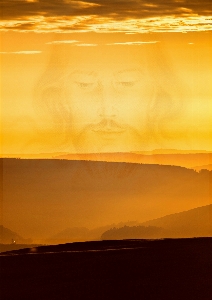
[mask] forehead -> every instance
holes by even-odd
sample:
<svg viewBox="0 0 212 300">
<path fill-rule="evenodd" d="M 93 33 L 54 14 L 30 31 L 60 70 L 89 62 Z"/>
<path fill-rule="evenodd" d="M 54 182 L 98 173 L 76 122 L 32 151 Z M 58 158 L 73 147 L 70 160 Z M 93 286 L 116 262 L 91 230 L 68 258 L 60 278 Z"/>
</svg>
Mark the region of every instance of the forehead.
<svg viewBox="0 0 212 300">
<path fill-rule="evenodd" d="M 82 64 L 72 65 L 71 64 L 69 68 L 67 68 L 68 73 L 72 74 L 92 76 L 106 75 L 117 76 L 125 75 L 126 74 L 131 75 L 135 73 L 142 72 L 142 66 L 138 64 L 113 64 L 109 65 L 99 64 L 92 63 L 94 64 Z"/>
<path fill-rule="evenodd" d="M 87 47 L 65 46 L 52 49 L 52 56 L 56 63 L 60 63 L 66 68 L 77 68 L 75 67 L 90 69 L 98 69 L 96 70 L 105 69 L 116 69 L 114 70 L 125 68 L 134 68 L 141 65 L 144 69 L 148 65 L 148 61 L 152 59 L 152 52 L 148 51 L 147 47 L 138 46 L 140 47 L 128 46 L 105 46 Z"/>
<path fill-rule="evenodd" d="M 100 82 L 104 84 L 118 83 L 124 82 L 133 83 L 138 83 L 142 81 L 143 83 L 147 83 L 151 81 L 150 76 L 149 76 L 145 73 L 141 69 L 130 66 L 129 68 L 116 68 L 112 69 L 112 70 L 107 68 L 106 70 L 102 69 L 94 69 L 90 68 L 86 69 L 77 69 L 66 74 L 64 78 L 65 78 L 66 82 L 80 83 L 91 83 Z"/>
</svg>

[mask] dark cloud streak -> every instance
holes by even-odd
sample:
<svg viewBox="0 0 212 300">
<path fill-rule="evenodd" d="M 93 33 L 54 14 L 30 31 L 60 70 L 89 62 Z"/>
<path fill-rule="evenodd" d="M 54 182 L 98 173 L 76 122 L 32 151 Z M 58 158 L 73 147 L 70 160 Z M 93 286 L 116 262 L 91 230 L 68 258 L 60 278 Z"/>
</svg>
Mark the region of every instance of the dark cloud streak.
<svg viewBox="0 0 212 300">
<path fill-rule="evenodd" d="M 147 1 L 138 1 L 134 0 L 130 1 L 129 0 L 123 1 L 101 0 L 87 1 L 49 0 L 41 0 L 38 2 L 30 2 L 14 0 L 9 0 L 5 1 L 1 1 L 1 5 L 2 11 L 1 15 L 3 20 L 15 20 L 34 16 L 57 17 L 71 17 L 95 15 L 101 17 L 108 17 L 115 20 L 118 20 L 130 18 L 143 18 L 167 16 L 176 16 L 196 14 L 206 16 L 212 15 L 211 1 L 207 0 L 197 1 L 198 0 L 174 1 L 165 1 L 161 0 Z"/>
</svg>

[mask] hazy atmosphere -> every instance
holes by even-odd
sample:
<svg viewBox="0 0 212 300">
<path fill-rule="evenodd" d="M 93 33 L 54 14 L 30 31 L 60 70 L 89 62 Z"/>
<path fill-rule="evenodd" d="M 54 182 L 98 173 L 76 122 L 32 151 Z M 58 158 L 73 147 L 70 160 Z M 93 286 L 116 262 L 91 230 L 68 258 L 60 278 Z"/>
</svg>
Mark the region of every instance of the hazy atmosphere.
<svg viewBox="0 0 212 300">
<path fill-rule="evenodd" d="M 212 11 L 211 0 L 54 0 L 0 0 L 0 93 L 1 97 L 0 118 L 0 299 L 37 299 L 42 300 L 85 299 L 100 300 L 117 299 L 210 300 L 212 293 L 212 74 Z"/>
<path fill-rule="evenodd" d="M 212 136 L 211 69 L 212 36 L 211 5 L 210 1 L 118 1 L 75 1 L 19 0 L 2 2 L 1 29 L 1 144 L 2 183 L 1 222 L 3 226 L 27 239 L 46 241 L 61 231 L 68 229 L 91 230 L 98 227 L 133 225 L 173 214 L 207 206 L 211 203 Z M 92 238 L 100 238 L 100 232 Z"/>
<path fill-rule="evenodd" d="M 212 134 L 211 129 L 212 109 L 210 100 L 212 95 L 211 80 L 211 53 L 212 49 L 210 1 L 170 1 L 168 5 L 162 1 L 124 1 L 120 2 L 96 1 L 3 1 L 2 5 L 3 11 L 1 23 L 1 114 L 2 140 L 1 153 L 17 155 L 61 152 L 76 153 L 119 152 L 142 151 L 158 149 L 201 150 L 212 150 L 211 138 Z"/>
</svg>

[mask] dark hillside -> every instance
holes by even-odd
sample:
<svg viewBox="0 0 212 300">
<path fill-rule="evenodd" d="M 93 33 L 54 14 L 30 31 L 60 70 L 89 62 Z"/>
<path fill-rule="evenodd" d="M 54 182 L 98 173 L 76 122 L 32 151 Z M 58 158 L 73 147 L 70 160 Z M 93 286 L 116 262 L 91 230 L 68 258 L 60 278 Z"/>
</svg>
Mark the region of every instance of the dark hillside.
<svg viewBox="0 0 212 300">
<path fill-rule="evenodd" d="M 112 240 L 116 239 L 143 238 L 170 238 L 203 237 L 212 237 L 212 205 L 208 205 L 201 207 L 195 208 L 188 211 L 173 214 L 156 219 L 145 222 L 136 226 L 126 226 L 118 228 L 114 227 L 106 231 L 102 234 L 101 239 L 108 239 Z"/>
<path fill-rule="evenodd" d="M 92 228 L 129 220 L 136 220 L 140 222 L 160 217 L 160 216 L 186 210 L 211 203 L 211 184 L 212 172 L 205 170 L 198 173 L 193 170 L 174 166 L 148 165 L 125 163 L 55 160 L 1 159 L 3 180 L 3 215 L 6 227 L 14 228 L 24 236 L 35 238 L 45 238 L 69 227 L 85 227 Z"/>
<path fill-rule="evenodd" d="M 190 210 L 179 213 L 173 214 L 156 219 L 145 222 L 141 225 L 146 226 L 157 226 L 169 230 L 171 234 L 170 237 L 189 237 L 208 236 L 212 236 L 212 204 L 206 206 L 195 208 Z"/>
<path fill-rule="evenodd" d="M 12 242 L 15 243 L 31 243 L 31 240 L 29 239 L 25 239 L 22 237 L 17 233 L 9 229 L 4 227 L 5 226 L 0 225 L 0 244 L 11 244 Z"/>
</svg>

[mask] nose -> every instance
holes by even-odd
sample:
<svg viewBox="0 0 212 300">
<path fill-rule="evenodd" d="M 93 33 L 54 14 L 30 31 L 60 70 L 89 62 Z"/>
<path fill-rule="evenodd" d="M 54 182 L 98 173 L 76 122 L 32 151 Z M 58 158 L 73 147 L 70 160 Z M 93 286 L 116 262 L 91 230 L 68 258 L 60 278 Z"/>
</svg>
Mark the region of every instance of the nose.
<svg viewBox="0 0 212 300">
<path fill-rule="evenodd" d="M 116 99 L 114 90 L 112 84 L 108 85 L 104 85 L 106 86 L 101 85 L 100 90 L 100 105 L 99 116 L 103 118 L 115 118 L 117 114 L 118 111 L 117 110 Z"/>
</svg>

